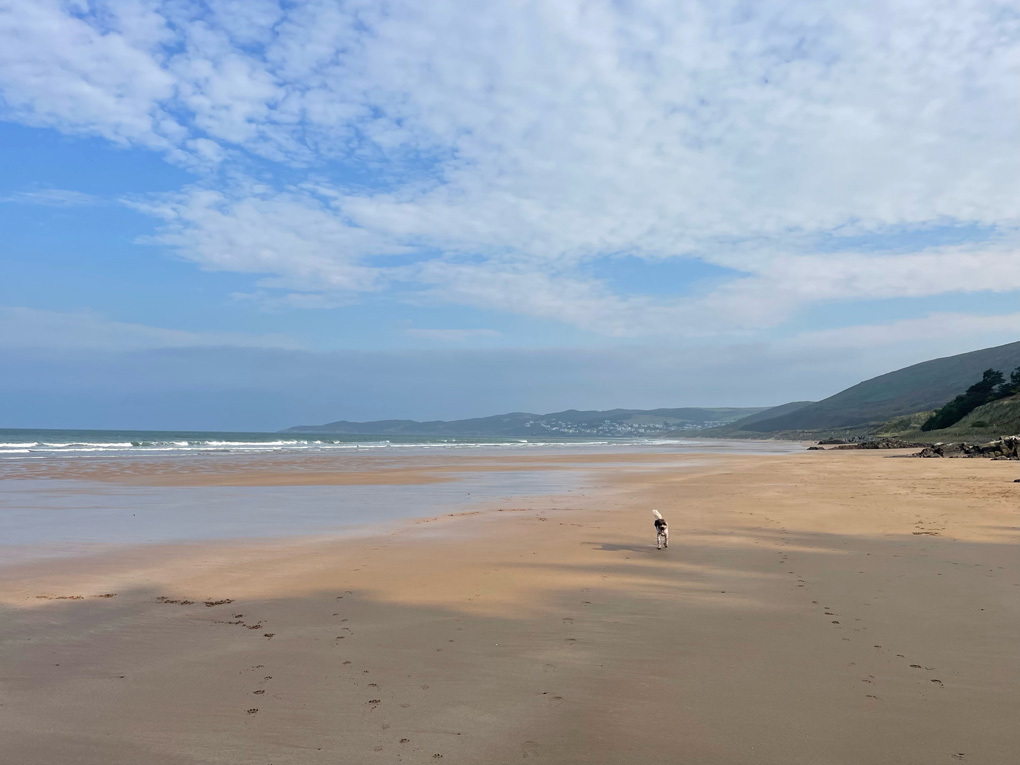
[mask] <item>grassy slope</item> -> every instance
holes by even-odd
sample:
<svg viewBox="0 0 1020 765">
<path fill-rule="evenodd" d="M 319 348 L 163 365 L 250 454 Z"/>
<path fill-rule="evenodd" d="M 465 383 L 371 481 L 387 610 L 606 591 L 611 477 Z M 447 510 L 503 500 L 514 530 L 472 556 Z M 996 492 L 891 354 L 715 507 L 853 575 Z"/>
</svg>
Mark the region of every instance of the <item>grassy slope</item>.
<svg viewBox="0 0 1020 765">
<path fill-rule="evenodd" d="M 1001 436 L 1020 434 L 1020 396 L 1012 396 L 979 407 L 957 423 L 948 428 L 924 432 L 919 427 L 931 412 L 925 412 L 909 418 L 903 418 L 886 423 L 880 431 L 878 435 L 894 435 L 900 438 L 930 442 L 951 441 L 983 441 L 992 440 Z"/>
<path fill-rule="evenodd" d="M 865 381 L 821 401 L 789 413 L 748 424 L 745 429 L 762 435 L 788 432 L 852 430 L 882 423 L 892 418 L 935 408 L 944 404 L 979 379 L 986 368 L 1004 370 L 1006 374 L 1020 363 L 1020 341 L 1006 345 L 924 362 Z"/>
</svg>

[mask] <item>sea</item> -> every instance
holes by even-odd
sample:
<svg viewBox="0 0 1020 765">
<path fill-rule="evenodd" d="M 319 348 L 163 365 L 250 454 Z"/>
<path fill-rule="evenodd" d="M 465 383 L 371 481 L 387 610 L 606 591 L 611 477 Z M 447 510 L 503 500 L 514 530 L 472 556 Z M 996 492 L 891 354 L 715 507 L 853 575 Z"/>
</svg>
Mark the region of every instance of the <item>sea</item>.
<svg viewBox="0 0 1020 765">
<path fill-rule="evenodd" d="M 332 434 L 307 434 L 250 432 L 115 430 L 0 429 L 0 459 L 11 458 L 152 456 L 166 457 L 202 454 L 315 453 L 370 451 L 428 452 L 458 450 L 517 450 L 608 448 L 701 447 L 713 450 L 725 442 L 672 438 L 457 438 L 413 436 L 375 436 Z M 746 451 L 758 453 L 763 450 L 788 451 L 789 445 L 748 444 Z"/>
</svg>

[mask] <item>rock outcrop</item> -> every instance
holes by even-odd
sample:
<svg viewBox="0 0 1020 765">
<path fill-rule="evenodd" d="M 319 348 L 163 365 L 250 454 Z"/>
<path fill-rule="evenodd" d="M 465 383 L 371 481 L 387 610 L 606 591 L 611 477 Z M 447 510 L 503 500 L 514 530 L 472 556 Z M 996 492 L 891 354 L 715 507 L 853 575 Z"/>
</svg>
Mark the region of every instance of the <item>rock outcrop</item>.
<svg viewBox="0 0 1020 765">
<path fill-rule="evenodd" d="M 869 440 L 835 446 L 834 449 L 891 449 L 918 448 L 928 446 L 924 443 L 905 441 L 893 438 L 879 438 L 877 439 Z"/>
<path fill-rule="evenodd" d="M 963 457 L 980 457 L 998 459 L 1020 460 L 1020 436 L 1010 436 L 983 444 L 951 443 L 940 443 L 925 447 L 919 452 L 913 456 L 925 458 L 940 457 L 956 458 Z"/>
</svg>

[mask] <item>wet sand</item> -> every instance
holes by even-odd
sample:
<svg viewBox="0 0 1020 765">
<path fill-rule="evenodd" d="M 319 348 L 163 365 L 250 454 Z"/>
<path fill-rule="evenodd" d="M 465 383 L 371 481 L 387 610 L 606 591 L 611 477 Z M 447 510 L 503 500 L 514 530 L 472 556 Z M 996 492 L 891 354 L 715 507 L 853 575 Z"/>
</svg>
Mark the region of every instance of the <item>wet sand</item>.
<svg viewBox="0 0 1020 765">
<path fill-rule="evenodd" d="M 1015 647 L 1020 621 L 1016 464 L 983 460 L 912 460 L 888 453 L 819 452 L 788 456 L 706 456 L 693 468 L 670 457 L 598 464 L 583 490 L 486 504 L 466 512 L 392 524 L 372 536 L 137 546 L 90 557 L 0 567 L 0 748 L 6 761 L 21 763 L 509 763 L 523 760 L 562 763 L 1004 763 L 1020 761 L 1020 654 Z M 651 506 L 670 520 L 672 546 L 655 550 Z M 450 458 L 446 471 L 466 469 L 462 458 Z"/>
</svg>

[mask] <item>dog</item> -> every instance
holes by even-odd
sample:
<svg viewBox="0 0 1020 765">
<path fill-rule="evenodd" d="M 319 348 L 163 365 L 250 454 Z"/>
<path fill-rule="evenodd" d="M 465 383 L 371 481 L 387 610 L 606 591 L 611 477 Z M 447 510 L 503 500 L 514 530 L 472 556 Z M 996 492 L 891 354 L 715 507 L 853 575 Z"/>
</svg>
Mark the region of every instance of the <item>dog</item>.
<svg viewBox="0 0 1020 765">
<path fill-rule="evenodd" d="M 654 526 L 656 530 L 656 537 L 657 549 L 661 550 L 664 546 L 668 548 L 668 524 L 657 510 L 653 509 L 652 511 L 655 516 Z"/>
</svg>

